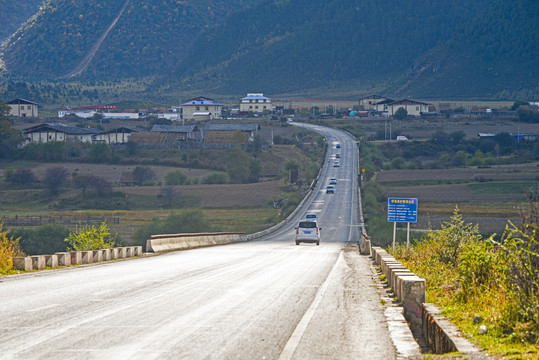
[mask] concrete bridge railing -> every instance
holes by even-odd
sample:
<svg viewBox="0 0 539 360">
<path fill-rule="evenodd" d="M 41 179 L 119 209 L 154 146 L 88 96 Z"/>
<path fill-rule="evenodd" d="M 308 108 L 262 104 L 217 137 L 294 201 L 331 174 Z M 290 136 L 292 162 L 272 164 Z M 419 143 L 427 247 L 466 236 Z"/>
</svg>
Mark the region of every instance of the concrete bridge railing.
<svg viewBox="0 0 539 360">
<path fill-rule="evenodd" d="M 25 271 L 41 270 L 47 267 L 54 268 L 61 266 L 68 266 L 95 263 L 123 258 L 133 257 L 143 255 L 142 246 L 130 246 L 124 247 L 86 251 L 59 252 L 54 254 L 46 255 L 36 255 L 21 257 L 13 257 L 13 269 Z"/>
</svg>

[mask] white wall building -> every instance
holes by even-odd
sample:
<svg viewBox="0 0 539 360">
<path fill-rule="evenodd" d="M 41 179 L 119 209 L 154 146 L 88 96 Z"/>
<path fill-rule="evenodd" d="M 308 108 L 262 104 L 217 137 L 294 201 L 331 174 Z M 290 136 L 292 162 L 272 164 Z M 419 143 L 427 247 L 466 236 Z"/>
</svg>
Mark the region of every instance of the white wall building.
<svg viewBox="0 0 539 360">
<path fill-rule="evenodd" d="M 261 93 L 248 93 L 246 97 L 241 98 L 240 107 L 240 112 L 248 112 L 261 113 L 270 112 L 272 109 L 271 99 L 265 96 Z"/>
</svg>

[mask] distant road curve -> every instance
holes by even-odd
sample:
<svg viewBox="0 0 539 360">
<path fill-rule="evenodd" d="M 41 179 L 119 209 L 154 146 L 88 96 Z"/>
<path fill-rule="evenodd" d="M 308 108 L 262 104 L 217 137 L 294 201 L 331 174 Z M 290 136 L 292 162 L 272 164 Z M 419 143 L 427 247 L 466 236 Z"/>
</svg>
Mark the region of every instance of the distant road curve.
<svg viewBox="0 0 539 360">
<path fill-rule="evenodd" d="M 129 0 L 126 0 L 119 13 L 106 30 L 92 47 L 89 52 L 84 58 L 78 66 L 70 73 L 63 77 L 73 77 L 81 75 L 87 68 L 100 47 L 102 43 L 108 35 L 109 33 L 116 24 L 119 18 L 121 17 L 129 2 Z"/>
</svg>

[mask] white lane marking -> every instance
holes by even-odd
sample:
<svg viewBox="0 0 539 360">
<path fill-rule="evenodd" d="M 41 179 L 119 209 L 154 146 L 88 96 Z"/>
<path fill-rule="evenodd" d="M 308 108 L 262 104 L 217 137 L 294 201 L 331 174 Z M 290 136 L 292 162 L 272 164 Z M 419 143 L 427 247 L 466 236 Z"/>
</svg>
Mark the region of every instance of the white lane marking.
<svg viewBox="0 0 539 360">
<path fill-rule="evenodd" d="M 28 310 L 25 311 L 27 312 L 35 312 L 52 308 L 59 306 L 59 304 L 51 304 L 46 306 L 45 306 Z"/>
<path fill-rule="evenodd" d="M 310 321 L 314 315 L 320 303 L 326 292 L 329 285 L 336 273 L 337 266 L 342 260 L 343 256 L 341 251 L 338 258 L 333 267 L 330 273 L 316 294 L 315 299 L 298 324 L 282 351 L 278 359 L 279 360 L 287 360 L 291 359 L 305 332 Z"/>
</svg>

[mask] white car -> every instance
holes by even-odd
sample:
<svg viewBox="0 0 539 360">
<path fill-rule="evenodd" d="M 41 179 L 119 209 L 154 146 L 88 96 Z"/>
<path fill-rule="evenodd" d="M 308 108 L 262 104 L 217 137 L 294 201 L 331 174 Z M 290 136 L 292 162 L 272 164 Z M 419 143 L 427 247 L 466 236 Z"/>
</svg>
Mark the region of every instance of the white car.
<svg viewBox="0 0 539 360">
<path fill-rule="evenodd" d="M 336 178 L 330 178 L 329 181 L 329 185 L 336 185 L 337 183 L 337 182 Z"/>
<path fill-rule="evenodd" d="M 295 241 L 296 245 L 299 245 L 300 242 L 305 242 L 316 243 L 318 246 L 320 242 L 320 233 L 321 229 L 318 225 L 316 220 L 301 220 L 296 228 Z"/>
<path fill-rule="evenodd" d="M 339 167 L 339 161 L 334 161 L 333 167 L 334 166 L 335 167 Z"/>
</svg>

